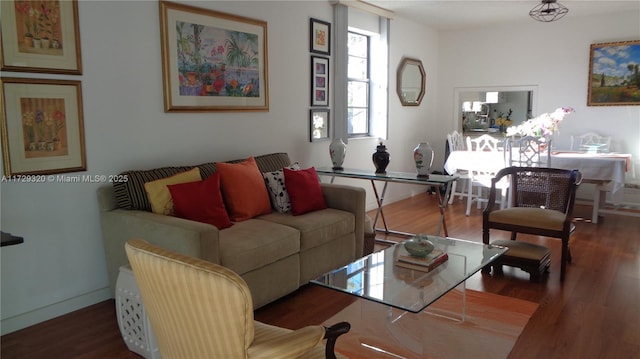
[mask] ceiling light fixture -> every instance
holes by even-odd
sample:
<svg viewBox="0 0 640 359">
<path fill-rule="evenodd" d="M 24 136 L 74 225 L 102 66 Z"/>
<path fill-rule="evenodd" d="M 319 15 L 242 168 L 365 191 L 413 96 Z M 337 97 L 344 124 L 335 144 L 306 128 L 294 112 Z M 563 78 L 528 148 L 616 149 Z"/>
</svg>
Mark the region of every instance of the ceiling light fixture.
<svg viewBox="0 0 640 359">
<path fill-rule="evenodd" d="M 539 4 L 529 11 L 529 15 L 534 19 L 543 22 L 551 22 L 559 19 L 563 17 L 567 14 L 569 10 L 564 5 L 557 3 L 557 0 L 542 0 L 541 4 Z"/>
</svg>

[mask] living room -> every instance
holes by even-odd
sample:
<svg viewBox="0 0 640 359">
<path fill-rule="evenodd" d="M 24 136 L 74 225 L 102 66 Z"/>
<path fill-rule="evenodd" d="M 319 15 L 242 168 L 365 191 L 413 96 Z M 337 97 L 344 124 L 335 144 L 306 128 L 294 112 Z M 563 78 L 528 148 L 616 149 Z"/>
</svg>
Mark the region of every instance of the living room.
<svg viewBox="0 0 640 359">
<path fill-rule="evenodd" d="M 262 20 L 268 23 L 269 112 L 164 113 L 163 108 L 162 64 L 158 3 L 154 1 L 127 2 L 81 1 L 78 6 L 83 72 L 81 76 L 16 73 L 3 72 L 2 76 L 81 80 L 88 175 L 114 175 L 126 170 L 201 163 L 213 160 L 241 158 L 276 151 L 286 152 L 305 166 L 329 166 L 328 142 L 309 142 L 309 17 L 332 22 L 333 10 L 329 1 L 238 2 L 234 1 L 186 2 L 192 5 Z M 571 106 L 577 111 L 562 124 L 560 136 L 554 140 L 558 147 L 568 148 L 568 136 L 591 130 L 613 136 L 616 150 L 640 157 L 640 108 L 631 106 L 588 107 L 586 103 L 590 44 L 640 39 L 640 11 L 585 17 L 567 17 L 555 23 L 537 23 L 525 14 L 512 22 L 488 27 L 441 32 L 424 24 L 398 17 L 392 20 L 389 56 L 389 89 L 395 89 L 395 71 L 403 56 L 421 59 L 426 71 L 426 95 L 420 107 L 402 107 L 394 91 L 389 91 L 389 135 L 385 143 L 391 155 L 390 170 L 413 171 L 411 151 L 419 141 L 428 141 L 436 151 L 435 169 L 442 169 L 446 134 L 454 129 L 454 87 L 534 85 L 538 87 L 537 113 L 552 111 L 559 106 Z M 26 238 L 23 244 L 2 248 L 2 335 L 110 298 L 96 197 L 97 183 L 3 183 L 1 191 L 2 209 L 2 230 Z M 350 140 L 344 166 L 369 169 L 377 138 Z M 399 188 L 391 188 L 386 200 L 392 202 L 419 192 L 420 188 Z M 368 210 L 375 207 L 373 194 L 368 193 Z"/>
</svg>

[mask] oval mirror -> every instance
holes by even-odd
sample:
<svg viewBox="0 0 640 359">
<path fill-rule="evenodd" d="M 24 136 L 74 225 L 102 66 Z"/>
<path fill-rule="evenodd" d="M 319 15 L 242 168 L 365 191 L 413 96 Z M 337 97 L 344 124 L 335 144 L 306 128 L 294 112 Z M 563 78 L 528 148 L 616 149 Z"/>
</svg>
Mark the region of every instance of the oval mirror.
<svg viewBox="0 0 640 359">
<path fill-rule="evenodd" d="M 416 106 L 420 105 L 425 92 L 426 75 L 421 60 L 408 58 L 404 58 L 399 66 L 397 74 L 397 92 L 403 106 Z"/>
</svg>

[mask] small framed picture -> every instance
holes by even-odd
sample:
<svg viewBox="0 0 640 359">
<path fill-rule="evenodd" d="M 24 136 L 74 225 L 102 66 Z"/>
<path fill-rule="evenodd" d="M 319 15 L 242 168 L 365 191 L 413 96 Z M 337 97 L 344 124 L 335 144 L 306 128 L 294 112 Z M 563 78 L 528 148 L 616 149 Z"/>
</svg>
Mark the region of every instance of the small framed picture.
<svg viewBox="0 0 640 359">
<path fill-rule="evenodd" d="M 588 96 L 587 106 L 607 106 L 640 105 L 640 75 L 638 71 L 638 65 L 640 61 L 640 40 L 615 42 L 594 44 L 590 45 L 590 58 Z"/>
<path fill-rule="evenodd" d="M 327 108 L 322 109 L 310 109 L 310 141 L 313 142 L 321 141 L 330 139 L 329 138 L 330 114 L 330 110 Z"/>
<path fill-rule="evenodd" d="M 14 71 L 44 73 L 82 75 L 81 49 L 78 16 L 78 0 L 68 1 L 53 0 L 41 1 L 17 1 L 1 1 L 0 13 L 2 14 L 2 25 L 1 37 L 2 49 L 0 59 L 0 68 L 4 71 Z"/>
<path fill-rule="evenodd" d="M 329 59 L 324 57 L 312 56 L 311 61 L 312 74 L 311 79 L 311 106 L 328 106 L 329 102 L 328 95 L 329 97 Z"/>
<path fill-rule="evenodd" d="M 45 174 L 85 171 L 86 167 L 81 85 L 80 81 L 14 78 L 2 77 L 1 84 L 3 92 L 4 112 L 2 118 L 2 150 L 5 176 Z"/>
<path fill-rule="evenodd" d="M 331 24 L 327 22 L 311 18 L 310 21 L 310 51 L 314 53 L 322 54 L 326 55 L 330 55 L 331 31 Z"/>
</svg>

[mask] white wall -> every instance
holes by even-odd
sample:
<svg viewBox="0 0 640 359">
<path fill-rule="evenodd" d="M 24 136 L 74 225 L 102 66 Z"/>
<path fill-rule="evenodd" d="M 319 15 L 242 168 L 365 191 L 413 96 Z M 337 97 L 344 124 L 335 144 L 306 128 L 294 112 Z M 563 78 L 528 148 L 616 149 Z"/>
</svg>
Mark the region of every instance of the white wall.
<svg viewBox="0 0 640 359">
<path fill-rule="evenodd" d="M 116 174 L 126 170 L 234 159 L 277 151 L 287 151 L 294 161 L 300 161 L 307 166 L 329 166 L 328 142 L 309 143 L 309 92 L 310 84 L 309 17 L 332 22 L 333 11 L 328 1 L 280 2 L 192 1 L 192 5 L 268 21 L 268 53 L 270 110 L 266 112 L 208 113 L 163 113 L 163 102 L 158 3 L 154 1 L 80 1 L 79 12 L 83 67 L 83 76 L 60 76 L 43 74 L 3 73 L 4 76 L 73 79 L 82 81 L 88 171 L 82 174 Z M 1 309 L 3 334 L 106 299 L 109 295 L 96 197 L 97 184 L 67 184 L 61 183 L 27 184 L 1 183 L 1 230 L 25 237 L 25 244 L 1 248 Z M 433 97 L 425 99 L 425 105 L 417 108 L 401 108 L 393 90 L 390 103 L 392 118 L 402 119 L 390 127 L 391 139 L 388 144 L 392 155 L 391 170 L 412 170 L 408 151 L 419 142 L 420 122 L 436 110 Z M 403 20 L 394 20 L 392 25 L 391 74 L 390 88 L 395 89 L 395 69 L 402 54 L 422 58 L 428 71 L 436 72 L 436 33 L 427 30 L 427 40 L 414 47 L 400 32 L 425 33 L 424 29 L 415 24 L 405 25 Z M 371 159 L 377 141 L 373 138 L 350 142 L 345 165 L 354 167 L 373 166 Z M 435 76 L 428 77 L 429 88 L 435 88 Z M 374 200 L 369 196 L 370 208 Z M 364 186 L 366 182 L 353 183 Z"/>
<path fill-rule="evenodd" d="M 328 142 L 308 143 L 309 77 L 309 16 L 332 22 L 332 10 L 328 1 L 280 2 L 194 1 L 189 4 L 268 21 L 269 81 L 270 110 L 266 112 L 180 114 L 163 112 L 158 2 L 80 1 L 79 12 L 84 76 L 2 73 L 5 76 L 74 79 L 82 80 L 88 175 L 115 174 L 125 170 L 233 159 L 284 150 L 303 165 L 329 166 Z M 586 84 L 589 43 L 639 38 L 638 14 L 622 14 L 616 17 L 599 17 L 598 21 L 566 18 L 555 24 L 524 24 L 512 27 L 439 34 L 425 26 L 398 18 L 391 22 L 389 101 L 390 125 L 387 146 L 391 156 L 390 170 L 413 171 L 412 150 L 418 142 L 428 140 L 437 153 L 435 167 L 442 168 L 445 134 L 453 129 L 453 87 L 460 86 L 540 84 L 539 108 L 551 110 L 558 106 L 573 106 L 578 111 L 563 124 L 562 133 L 593 129 L 612 134 L 624 150 L 639 155 L 638 133 L 640 118 L 637 107 L 586 108 Z M 95 191 L 99 185 L 54 183 L 36 184 L 1 183 L 1 230 L 25 237 L 25 243 L 1 249 L 1 309 L 3 334 L 106 299 L 109 295 Z M 397 67 L 403 56 L 422 59 L 426 72 L 427 89 L 421 107 L 402 107 L 395 93 Z M 375 138 L 350 141 L 344 165 L 348 167 L 372 168 L 371 156 L 377 144 Z M 392 186 L 387 196 L 389 202 L 422 189 Z M 549 38 L 547 50 L 541 51 L 526 39 Z M 470 48 L 486 57 L 467 58 Z M 373 208 L 373 196 L 368 190 L 368 207 Z M 352 182 L 368 189 L 368 182 Z M 501 44 L 491 52 L 489 44 Z"/>
<path fill-rule="evenodd" d="M 533 116 L 546 112 L 551 112 L 558 107 L 573 107 L 576 112 L 565 118 L 560 127 L 560 132 L 554 135 L 554 148 L 569 149 L 571 135 L 593 131 L 613 137 L 613 150 L 632 154 L 635 160 L 636 172 L 640 177 L 640 119 L 640 106 L 587 106 L 587 87 L 589 72 L 589 60 L 590 44 L 606 42 L 640 39 L 640 13 L 621 13 L 600 15 L 596 17 L 576 18 L 568 16 L 559 21 L 551 23 L 542 23 L 534 21 L 521 21 L 515 24 L 463 31 L 453 31 L 441 33 L 440 56 L 439 108 L 438 113 L 442 119 L 448 121 L 447 130 L 452 130 L 455 123 L 453 98 L 451 94 L 456 87 L 469 87 L 525 85 L 538 86 L 537 97 L 537 107 L 534 111 Z M 632 180 L 630 171 L 628 181 Z"/>
</svg>

